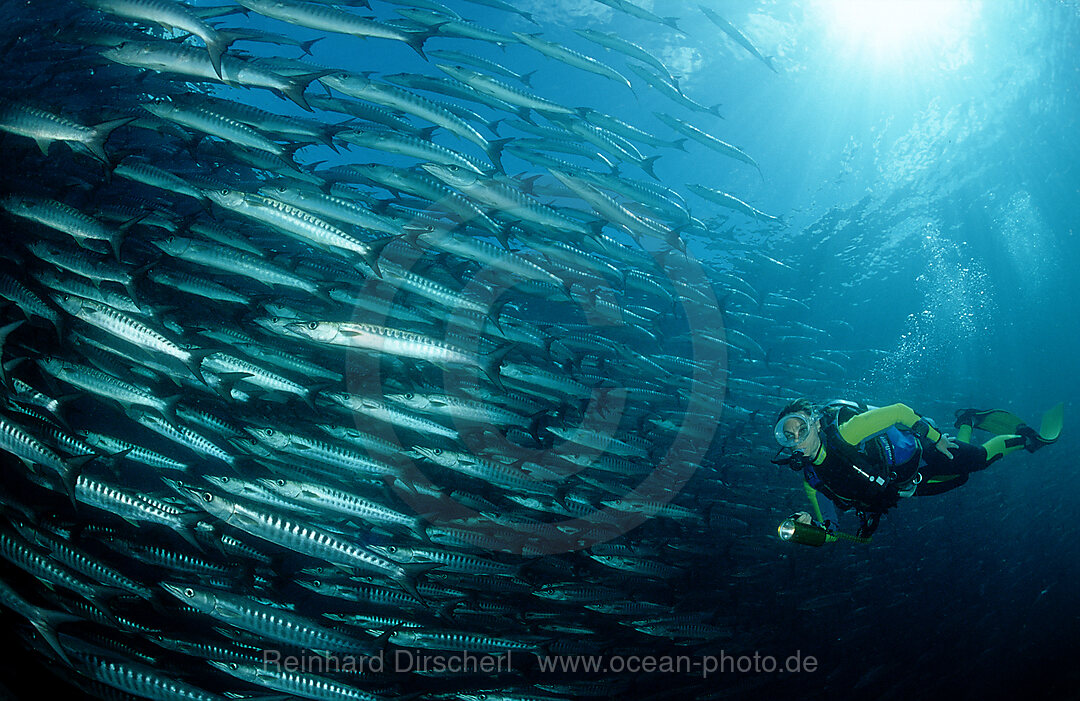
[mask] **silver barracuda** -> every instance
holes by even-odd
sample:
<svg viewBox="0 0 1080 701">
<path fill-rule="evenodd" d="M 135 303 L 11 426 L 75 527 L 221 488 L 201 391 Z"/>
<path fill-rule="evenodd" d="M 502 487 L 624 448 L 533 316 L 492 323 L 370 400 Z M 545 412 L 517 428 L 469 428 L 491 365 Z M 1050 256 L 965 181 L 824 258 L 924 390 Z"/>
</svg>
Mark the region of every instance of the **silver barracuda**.
<svg viewBox="0 0 1080 701">
<path fill-rule="evenodd" d="M 430 35 L 425 33 L 413 33 L 400 30 L 390 25 L 378 22 L 329 6 L 322 6 L 290 0 L 238 0 L 239 4 L 260 14 L 299 26 L 362 38 L 381 38 L 405 43 L 423 57 L 423 44 Z"/>
<path fill-rule="evenodd" d="M 375 243 L 365 243 L 346 232 L 305 211 L 280 201 L 262 195 L 237 191 L 222 190 L 206 192 L 208 196 L 216 205 L 269 225 L 282 232 L 304 242 L 325 250 L 343 251 L 357 256 L 378 275 L 379 271 L 377 260 L 380 250 L 390 239 Z"/>
<path fill-rule="evenodd" d="M 104 145 L 113 131 L 133 121 L 133 116 L 103 122 L 93 126 L 82 125 L 63 116 L 49 112 L 27 104 L 2 100 L 0 104 L 0 131 L 31 138 L 37 143 L 43 154 L 48 155 L 50 145 L 56 141 L 67 142 L 83 148 L 101 162 L 108 163 L 108 158 L 104 150 Z"/>
<path fill-rule="evenodd" d="M 484 356 L 459 348 L 422 334 L 371 324 L 324 321 L 309 321 L 286 324 L 290 331 L 324 345 L 340 346 L 423 360 L 442 366 L 462 366 L 475 368 L 483 372 L 497 386 L 501 385 L 498 368 L 502 361 L 502 354 L 496 353 Z"/>
<path fill-rule="evenodd" d="M 167 28 L 185 31 L 202 39 L 206 47 L 210 62 L 219 77 L 222 73 L 222 55 L 234 39 L 226 34 L 218 31 L 191 11 L 187 5 L 169 0 L 79 0 L 85 4 L 102 12 L 140 21 L 150 22 Z"/>
</svg>

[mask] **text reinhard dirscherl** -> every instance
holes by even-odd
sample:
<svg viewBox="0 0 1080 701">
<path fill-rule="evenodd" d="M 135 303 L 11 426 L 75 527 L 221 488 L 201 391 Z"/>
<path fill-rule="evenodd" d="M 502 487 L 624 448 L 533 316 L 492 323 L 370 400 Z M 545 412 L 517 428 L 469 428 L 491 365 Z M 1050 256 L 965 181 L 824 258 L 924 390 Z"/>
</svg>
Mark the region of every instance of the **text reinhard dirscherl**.
<svg viewBox="0 0 1080 701">
<path fill-rule="evenodd" d="M 719 654 L 699 655 L 649 654 L 633 655 L 538 655 L 534 671 L 564 675 L 660 673 L 700 674 L 703 679 L 711 674 L 798 673 L 812 673 L 818 669 L 816 657 L 798 651 L 783 658 L 759 653 L 733 655 L 720 650 Z M 408 649 L 395 649 L 392 654 L 358 655 L 343 654 L 323 655 L 284 655 L 278 650 L 263 651 L 263 668 L 279 671 L 316 674 L 340 672 L 381 674 L 386 673 L 471 673 L 492 674 L 513 671 L 512 652 L 492 653 L 477 653 L 466 651 L 419 652 Z"/>
</svg>

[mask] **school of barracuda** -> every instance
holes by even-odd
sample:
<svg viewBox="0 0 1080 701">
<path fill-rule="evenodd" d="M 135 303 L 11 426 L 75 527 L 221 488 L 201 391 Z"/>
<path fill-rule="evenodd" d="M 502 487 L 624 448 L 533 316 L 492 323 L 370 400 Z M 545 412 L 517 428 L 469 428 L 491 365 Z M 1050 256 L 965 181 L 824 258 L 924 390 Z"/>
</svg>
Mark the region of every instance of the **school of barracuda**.
<svg viewBox="0 0 1080 701">
<path fill-rule="evenodd" d="M 746 283 L 751 266 L 783 263 L 742 254 L 725 269 L 702 269 L 685 242 L 710 235 L 687 199 L 655 179 L 654 164 L 670 149 L 710 149 L 721 168 L 758 168 L 752 156 L 718 137 L 717 109 L 687 96 L 661 61 L 628 38 L 582 28 L 580 50 L 547 41 L 531 15 L 498 0 L 479 3 L 511 17 L 520 31 L 505 33 L 471 21 L 469 3 L 255 0 L 204 8 L 166 0 L 85 0 L 79 3 L 3 2 L 5 75 L 0 113 L 4 174 L 0 344 L 4 393 L 0 445 L 12 458 L 3 475 L 0 602 L 31 649 L 74 686 L 100 698 L 217 699 L 275 694 L 317 699 L 432 698 L 530 699 L 626 695 L 629 677 L 578 678 L 536 674 L 536 657 L 574 653 L 719 649 L 738 626 L 706 598 L 682 596 L 718 549 L 756 548 L 772 527 L 766 510 L 723 475 L 721 453 L 747 449 L 730 428 L 795 391 L 819 389 L 844 368 L 838 355 L 800 356 L 802 385 L 792 389 L 766 367 L 761 331 L 789 339 L 824 333 L 796 322 L 802 304 Z M 262 666 L 268 648 L 289 653 L 374 655 L 389 649 L 516 654 L 514 668 L 497 672 L 286 672 Z M 645 130 L 598 104 L 562 104 L 530 86 L 553 70 L 589 73 L 669 97 L 668 131 Z M 355 36 L 355 64 L 323 67 L 318 44 L 258 27 Z M 424 55 L 430 71 L 392 75 L 365 73 L 365 51 Z M 778 222 L 712 182 L 689 190 L 759 227 Z M 653 31 L 677 32 L 677 24 L 623 0 L 602 1 Z M 531 51 L 529 62 L 494 63 L 472 47 L 493 44 Z M 657 696 L 686 696 L 685 684 L 644 676 L 633 681 Z M 710 9 L 708 19 L 772 68 L 747 38 Z"/>
</svg>

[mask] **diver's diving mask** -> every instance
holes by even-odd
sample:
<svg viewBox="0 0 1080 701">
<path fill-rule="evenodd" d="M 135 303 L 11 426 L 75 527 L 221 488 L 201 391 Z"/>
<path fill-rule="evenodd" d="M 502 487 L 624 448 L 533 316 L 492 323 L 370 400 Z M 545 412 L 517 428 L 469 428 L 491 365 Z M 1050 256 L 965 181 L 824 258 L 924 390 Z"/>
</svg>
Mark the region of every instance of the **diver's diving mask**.
<svg viewBox="0 0 1080 701">
<path fill-rule="evenodd" d="M 800 413 L 790 413 L 782 417 L 776 424 L 774 431 L 775 438 L 782 448 L 793 449 L 808 438 L 811 433 L 811 427 L 818 417 L 809 418 Z"/>
</svg>

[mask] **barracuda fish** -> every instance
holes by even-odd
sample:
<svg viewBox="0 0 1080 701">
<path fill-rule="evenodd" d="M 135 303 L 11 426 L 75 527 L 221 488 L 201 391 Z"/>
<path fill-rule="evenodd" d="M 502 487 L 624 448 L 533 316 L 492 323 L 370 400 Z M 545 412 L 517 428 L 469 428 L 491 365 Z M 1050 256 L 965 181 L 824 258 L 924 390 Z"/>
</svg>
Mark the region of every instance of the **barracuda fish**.
<svg viewBox="0 0 1080 701">
<path fill-rule="evenodd" d="M 404 268 L 394 263 L 388 263 L 383 266 L 384 273 L 383 278 L 384 282 L 430 300 L 452 312 L 456 311 L 467 310 L 474 312 L 480 316 L 487 317 L 491 306 L 487 301 L 482 302 L 475 299 L 466 294 L 457 292 L 450 288 Z"/>
<path fill-rule="evenodd" d="M 631 16 L 651 22 L 661 24 L 681 33 L 686 33 L 677 26 L 679 18 L 673 17 L 660 17 L 645 9 L 627 0 L 596 0 L 603 4 Z"/>
<path fill-rule="evenodd" d="M 318 286 L 313 283 L 276 266 L 265 259 L 242 252 L 230 247 L 205 244 L 189 238 L 174 236 L 164 240 L 157 240 L 150 242 L 168 255 L 193 263 L 205 266 L 253 280 L 269 286 L 278 285 L 295 288 L 313 295 L 319 292 Z"/>
<path fill-rule="evenodd" d="M 223 352 L 213 352 L 203 358 L 201 368 L 204 372 L 211 372 L 220 376 L 239 374 L 243 375 L 240 380 L 268 390 L 282 392 L 294 395 L 302 399 L 309 407 L 314 408 L 314 396 L 318 393 L 318 389 L 305 386 L 251 362 Z"/>
<path fill-rule="evenodd" d="M 361 38 L 379 38 L 403 42 L 424 58 L 423 44 L 432 35 L 428 33 L 411 33 L 402 31 L 390 25 L 363 18 L 348 12 L 329 6 L 322 6 L 285 0 L 236 0 L 239 4 L 262 15 L 307 28 L 355 36 Z"/>
<path fill-rule="evenodd" d="M 508 45 L 517 43 L 513 37 L 495 31 L 479 24 L 465 20 L 456 14 L 448 14 L 443 11 L 425 8 L 409 8 L 396 10 L 399 14 L 439 35 L 479 40 L 494 43 L 504 48 Z"/>
<path fill-rule="evenodd" d="M 13 276 L 0 272 L 0 297 L 16 304 L 27 318 L 38 317 L 47 321 L 59 330 L 60 320 L 60 314 L 35 292 Z M 8 333 L 15 327 L 7 325 Z M 46 273 L 42 276 L 51 274 L 55 278 L 55 274 Z"/>
<path fill-rule="evenodd" d="M 363 476 L 382 477 L 395 475 L 397 471 L 395 466 L 375 460 L 344 447 L 327 443 L 298 433 L 268 428 L 245 427 L 245 431 L 262 444 L 274 450 L 295 456 L 309 462 L 326 464 L 347 472 Z"/>
<path fill-rule="evenodd" d="M 183 106 L 175 103 L 159 102 L 142 105 L 143 108 L 158 117 L 245 147 L 268 152 L 280 157 L 286 153 L 286 149 L 263 135 L 254 129 L 246 125 L 205 108 Z"/>
<path fill-rule="evenodd" d="M 438 145 L 426 140 L 389 132 L 369 131 L 342 131 L 336 137 L 349 144 L 394 154 L 409 156 L 421 161 L 431 161 L 452 164 L 472 170 L 478 173 L 483 173 L 489 170 L 483 163 L 466 155 Z"/>
<path fill-rule="evenodd" d="M 66 142 L 83 148 L 95 158 L 104 163 L 108 163 L 108 158 L 103 146 L 113 131 L 133 121 L 133 116 L 106 121 L 93 126 L 86 126 L 75 122 L 65 117 L 25 104 L 0 99 L 0 131 L 28 137 L 35 141 L 44 155 L 48 155 L 51 144 L 56 141 Z"/>
<path fill-rule="evenodd" d="M 716 151 L 735 159 L 751 165 L 756 168 L 763 178 L 763 173 L 756 161 L 742 150 L 715 137 L 682 120 L 663 113 L 653 113 L 656 117 L 672 128 L 690 137 Z"/>
<path fill-rule="evenodd" d="M 710 107 L 702 105 L 685 95 L 678 86 L 671 81 L 641 66 L 628 63 L 628 67 L 648 84 L 675 102 L 694 111 L 705 112 L 723 118 L 721 113 L 719 104 Z"/>
<path fill-rule="evenodd" d="M 149 391 L 94 368 L 52 357 L 46 357 L 35 361 L 45 374 L 84 390 L 94 395 L 106 398 L 116 402 L 125 408 L 134 405 L 145 406 L 156 410 L 164 414 L 172 414 L 179 395 L 165 399 L 156 396 Z"/>
<path fill-rule="evenodd" d="M 101 282 L 114 282 L 125 287 L 131 297 L 135 297 L 134 285 L 136 274 L 130 269 L 117 262 L 108 260 L 84 249 L 73 248 L 57 243 L 41 240 L 27 245 L 27 249 L 36 257 L 59 268 L 87 278 L 99 286 Z"/>
<path fill-rule="evenodd" d="M 649 460 L 649 455 L 646 451 L 618 439 L 606 433 L 591 429 L 577 428 L 564 428 L 549 426 L 545 429 L 556 436 L 581 446 L 623 457 L 644 460 Z"/>
<path fill-rule="evenodd" d="M 275 185 L 262 187 L 259 193 L 322 217 L 396 237 L 403 233 L 406 220 L 399 220 L 374 212 L 356 201 L 334 195 L 287 185 Z"/>
<path fill-rule="evenodd" d="M 235 38 L 218 31 L 194 14 L 186 5 L 170 0 L 79 0 L 84 4 L 102 12 L 141 21 L 157 24 L 166 28 L 180 30 L 199 37 L 205 44 L 211 65 L 218 77 L 222 77 L 222 55 Z"/>
<path fill-rule="evenodd" d="M 369 181 L 391 190 L 403 192 L 420 197 L 434 204 L 435 207 L 456 216 L 459 221 L 483 227 L 503 240 L 507 235 L 503 227 L 486 214 L 483 209 L 473 202 L 424 172 L 416 172 L 381 164 L 347 165 L 346 172 L 353 174 L 365 181 Z"/>
<path fill-rule="evenodd" d="M 84 430 L 78 433 L 89 445 L 107 455 L 121 454 L 124 459 L 140 463 L 156 469 L 161 469 L 183 471 L 188 469 L 190 465 L 139 445 L 114 437 L 92 431 Z"/>
<path fill-rule="evenodd" d="M 703 517 L 695 511 L 674 504 L 628 498 L 624 499 L 604 500 L 600 504 L 618 511 L 628 513 L 641 513 L 650 516 L 660 516 L 680 520 L 689 520 L 703 523 Z"/>
<path fill-rule="evenodd" d="M 502 487 L 518 490 L 531 494 L 551 495 L 555 490 L 554 485 L 540 481 L 521 468 L 507 465 L 494 461 L 485 460 L 468 453 L 432 448 L 420 445 L 412 447 L 415 451 L 437 465 Z"/>
<path fill-rule="evenodd" d="M 208 660 L 210 665 L 236 678 L 255 685 L 292 696 L 315 699 L 350 699 L 356 701 L 379 701 L 380 697 L 327 677 L 287 670 L 275 670 L 261 664 L 245 664 L 234 661 L 226 661 Z"/>
<path fill-rule="evenodd" d="M 444 107 L 426 98 L 388 84 L 377 83 L 360 74 L 343 72 L 326 76 L 320 79 L 323 84 L 348 96 L 365 100 L 421 118 L 477 145 L 487 153 L 491 147 L 488 141 L 471 125 Z"/>
<path fill-rule="evenodd" d="M 685 250 L 685 245 L 673 230 L 659 228 L 632 213 L 616 201 L 585 182 L 569 174 L 556 170 L 549 170 L 553 176 L 589 204 L 609 222 L 623 228 L 636 238 L 644 235 L 659 239 L 680 250 Z"/>
<path fill-rule="evenodd" d="M 491 60 L 463 52 L 441 49 L 436 49 L 428 52 L 429 56 L 458 65 L 469 65 L 497 75 L 529 85 L 531 76 L 536 72 L 519 73 Z"/>
<path fill-rule="evenodd" d="M 759 221 L 765 221 L 773 223 L 783 223 L 782 218 L 764 213 L 760 210 L 729 194 L 719 190 L 695 184 L 687 184 L 686 187 L 703 198 L 729 209 L 740 212 Z"/>
<path fill-rule="evenodd" d="M 704 15 L 726 34 L 744 48 L 752 55 L 763 63 L 776 74 L 777 71 L 772 61 L 772 57 L 767 57 L 762 54 L 745 34 L 713 10 L 703 5 L 698 5 Z"/>
<path fill-rule="evenodd" d="M 220 75 L 203 52 L 188 46 L 162 41 L 146 41 L 142 42 L 128 42 L 101 52 L 103 57 L 126 66 L 175 74 L 234 85 L 262 88 L 273 91 L 291 100 L 306 111 L 312 111 L 304 96 L 304 91 L 309 83 L 326 75 L 329 71 L 318 71 L 306 75 L 286 77 L 245 60 L 227 55 L 223 56 Z"/>
<path fill-rule="evenodd" d="M 553 158 L 548 155 L 550 151 L 566 153 L 587 158 L 601 162 L 610 169 L 616 170 L 619 162 L 606 156 L 596 148 L 572 140 L 530 139 L 519 138 L 507 144 L 504 150 L 522 159 L 539 166 L 549 168 L 556 168 L 567 171 L 584 172 L 585 168 L 560 159 Z"/>
<path fill-rule="evenodd" d="M 509 104 L 554 114 L 576 114 L 575 110 L 517 88 L 485 74 L 460 66 L 453 66 L 445 64 L 436 64 L 437 68 L 479 92 Z"/>
<path fill-rule="evenodd" d="M 691 221 L 688 207 L 684 199 L 677 193 L 657 183 L 634 181 L 614 175 L 601 174 L 591 171 L 585 171 L 577 175 L 600 188 L 619 194 L 628 199 L 641 203 L 678 224 L 685 224 Z M 635 264 L 646 263 L 638 259 Z"/>
<path fill-rule="evenodd" d="M 399 409 L 388 403 L 376 398 L 342 392 L 325 392 L 323 396 L 341 407 L 424 435 L 448 438 L 456 441 L 460 437 L 456 430 L 425 418 Z"/>
<path fill-rule="evenodd" d="M 580 36 L 597 44 L 607 49 L 616 51 L 630 57 L 641 61 L 655 68 L 673 84 L 678 83 L 664 63 L 639 45 L 617 34 L 602 32 L 590 29 L 574 29 L 573 31 Z"/>
<path fill-rule="evenodd" d="M 66 612 L 50 610 L 30 604 L 17 593 L 4 579 L 0 579 L 0 605 L 12 611 L 27 620 L 37 631 L 58 656 L 68 665 L 73 664 L 57 638 L 56 629 L 60 625 L 82 621 L 81 617 Z"/>
<path fill-rule="evenodd" d="M 553 208 L 544 205 L 505 183 L 453 165 L 426 163 L 421 167 L 445 183 L 481 203 L 498 210 L 501 215 L 530 222 L 534 224 L 585 235 L 590 232 L 587 228 L 563 215 Z M 549 273 L 546 279 L 560 286 L 563 282 Z"/>
<path fill-rule="evenodd" d="M 172 98 L 190 106 L 200 107 L 249 126 L 260 132 L 269 132 L 282 137 L 306 140 L 335 148 L 331 135 L 337 128 L 314 120 L 282 115 L 239 102 L 202 95 L 192 95 L 188 94 Z M 311 70 L 306 70 L 299 75 L 311 74 Z"/>
<path fill-rule="evenodd" d="M 156 412 L 147 412 L 134 407 L 126 412 L 134 421 L 176 443 L 187 448 L 197 454 L 217 459 L 234 468 L 237 463 L 237 457 L 224 449 L 213 440 L 181 423 L 172 423 Z"/>
<path fill-rule="evenodd" d="M 266 224 L 294 238 L 327 251 L 344 251 L 360 257 L 368 267 L 381 277 L 377 260 L 383 247 L 393 239 L 387 238 L 375 242 L 365 243 L 336 227 L 298 208 L 262 195 L 237 191 L 223 190 L 207 192 L 207 196 L 217 205 Z"/>
<path fill-rule="evenodd" d="M 354 518 L 377 525 L 401 526 L 413 532 L 422 532 L 422 523 L 419 517 L 403 514 L 376 501 L 362 497 L 347 491 L 320 484 L 282 479 L 261 478 L 257 482 L 269 491 L 303 506 L 326 515 L 333 515 L 343 518 Z M 395 553 L 385 553 L 375 546 L 371 546 L 372 550 L 390 558 Z M 405 563 L 415 561 L 393 556 L 394 561 Z"/>
<path fill-rule="evenodd" d="M 539 52 L 574 67 L 603 76 L 624 85 L 632 90 L 632 85 L 628 79 L 613 69 L 594 58 L 556 43 L 541 39 L 539 34 L 530 34 L 518 32 L 512 32 L 518 40 Z"/>
<path fill-rule="evenodd" d="M 69 543 L 50 534 L 37 529 L 24 522 L 13 521 L 13 525 L 27 542 L 44 549 L 54 559 L 71 570 L 104 586 L 122 590 L 147 600 L 151 599 L 153 595 L 152 589 L 129 577 L 102 561 L 88 555 Z"/>
<path fill-rule="evenodd" d="M 111 654 L 105 656 L 75 652 L 80 662 L 77 668 L 85 675 L 114 689 L 133 694 L 138 697 L 164 701 L 226 701 L 230 697 L 209 692 L 190 683 L 181 681 L 159 671 L 153 667 L 144 664 L 118 659 Z"/>
<path fill-rule="evenodd" d="M 206 298 L 214 301 L 249 305 L 253 302 L 249 296 L 239 293 L 223 285 L 191 275 L 177 271 L 157 270 L 150 270 L 147 277 L 156 284 L 174 289 L 180 292 Z"/>
<path fill-rule="evenodd" d="M 632 143 L 613 133 L 585 121 L 568 119 L 552 119 L 560 124 L 570 133 L 578 136 L 590 143 L 622 160 L 633 162 L 644 170 L 651 176 L 658 179 L 653 169 L 656 161 L 660 156 L 644 157 Z"/>
<path fill-rule="evenodd" d="M 65 311 L 73 317 L 86 322 L 120 339 L 141 347 L 172 357 L 189 368 L 196 377 L 202 379 L 198 364 L 202 352 L 184 349 L 148 325 L 121 312 L 107 305 L 91 300 L 62 293 L 53 296 L 54 301 Z"/>
<path fill-rule="evenodd" d="M 250 534 L 307 556 L 391 579 L 413 596 L 419 599 L 415 581 L 418 576 L 432 569 L 432 565 L 414 564 L 401 565 L 342 539 L 324 530 L 291 521 L 277 514 L 256 510 L 218 494 L 196 487 L 176 484 L 177 491 L 201 508 L 225 522 Z M 319 645 L 309 649 L 328 649 Z"/>
<path fill-rule="evenodd" d="M 371 647 L 363 641 L 324 627 L 304 617 L 278 607 L 255 603 L 246 596 L 206 588 L 184 583 L 161 582 L 162 588 L 182 603 L 223 622 L 259 636 L 308 650 L 342 652 L 370 651 Z"/>
<path fill-rule="evenodd" d="M 494 653 L 517 650 L 541 653 L 544 647 L 538 642 L 529 642 L 521 640 L 473 634 L 455 631 L 420 631 L 404 630 L 391 633 L 388 640 L 397 646 L 441 650 L 462 650 Z M 368 631 L 375 636 L 382 631 Z"/>
<path fill-rule="evenodd" d="M 422 129 L 413 124 L 400 112 L 364 102 L 339 98 L 316 96 L 311 96 L 308 100 L 313 107 L 318 110 L 343 114 L 386 127 L 387 129 L 415 136 L 419 136 L 429 132 L 433 128 Z"/>
<path fill-rule="evenodd" d="M 464 366 L 481 370 L 496 386 L 500 386 L 499 369 L 504 354 L 509 348 L 484 356 L 459 348 L 422 334 L 371 324 L 324 321 L 293 322 L 286 325 L 290 331 L 324 345 L 341 346 L 383 353 L 394 356 L 424 360 L 443 367 Z"/>
<path fill-rule="evenodd" d="M 495 425 L 503 427 L 516 426 L 525 429 L 530 426 L 531 419 L 504 408 L 479 401 L 465 399 L 445 394 L 422 394 L 407 393 L 385 395 L 387 400 L 404 406 L 414 411 L 431 415 L 444 416 L 456 420 Z"/>
<path fill-rule="evenodd" d="M 387 557 L 391 557 L 400 562 L 436 562 L 441 564 L 440 573 L 483 574 L 516 576 L 521 568 L 519 565 L 512 565 L 481 557 L 455 552 L 449 552 L 437 549 L 396 546 L 372 546 L 373 549 Z"/>
<path fill-rule="evenodd" d="M 0 200 L 0 207 L 12 214 L 44 225 L 70 235 L 81 246 L 85 246 L 87 241 L 101 241 L 109 244 L 117 260 L 120 260 L 120 245 L 124 230 L 113 230 L 77 209 L 59 201 L 27 196 L 9 196 Z"/>
<path fill-rule="evenodd" d="M 148 163 L 127 159 L 114 167 L 113 174 L 127 179 L 170 192 L 187 196 L 202 202 L 206 200 L 205 195 L 182 178 L 171 172 Z"/>
</svg>

